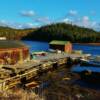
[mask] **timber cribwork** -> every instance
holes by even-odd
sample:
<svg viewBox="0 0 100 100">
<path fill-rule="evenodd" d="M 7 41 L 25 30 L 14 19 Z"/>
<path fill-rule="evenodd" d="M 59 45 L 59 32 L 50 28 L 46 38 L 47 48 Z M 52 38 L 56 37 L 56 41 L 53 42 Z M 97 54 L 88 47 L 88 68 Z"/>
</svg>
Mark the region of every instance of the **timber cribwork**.
<svg viewBox="0 0 100 100">
<path fill-rule="evenodd" d="M 67 63 L 68 56 L 69 57 L 78 59 L 77 58 L 83 57 L 83 55 L 79 56 L 81 55 L 77 55 L 69 54 L 71 55 L 66 54 L 62 53 L 64 54 L 53 54 L 51 58 L 51 56 L 44 59 L 45 58 L 40 58 L 33 60 L 27 61 L 29 62 L 24 62 L 23 64 L 9 65 L 4 65 L 0 70 L 0 91 L 4 91 L 17 85 L 18 84 L 26 81 L 37 76 L 45 71 L 48 71 L 50 69 L 59 67 L 59 66 Z"/>
</svg>

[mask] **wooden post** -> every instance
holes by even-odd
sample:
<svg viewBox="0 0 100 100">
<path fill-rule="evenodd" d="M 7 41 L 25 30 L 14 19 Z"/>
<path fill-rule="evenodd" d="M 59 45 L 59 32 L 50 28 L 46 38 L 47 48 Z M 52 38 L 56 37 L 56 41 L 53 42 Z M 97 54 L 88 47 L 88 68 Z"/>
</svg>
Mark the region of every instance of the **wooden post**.
<svg viewBox="0 0 100 100">
<path fill-rule="evenodd" d="M 22 63 L 23 61 L 23 57 L 22 50 L 19 50 L 20 54 L 20 59 L 19 63 Z"/>
<path fill-rule="evenodd" d="M 1 93 L 3 90 L 4 92 L 6 88 L 5 84 L 5 81 L 4 81 L 0 83 L 0 89 Z"/>
</svg>

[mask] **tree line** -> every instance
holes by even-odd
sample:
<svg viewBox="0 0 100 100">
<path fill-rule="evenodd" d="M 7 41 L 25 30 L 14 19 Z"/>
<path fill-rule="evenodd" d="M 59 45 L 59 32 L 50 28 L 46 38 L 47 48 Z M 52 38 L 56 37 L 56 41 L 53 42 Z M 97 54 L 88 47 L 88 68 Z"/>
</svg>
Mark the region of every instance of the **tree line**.
<svg viewBox="0 0 100 100">
<path fill-rule="evenodd" d="M 26 36 L 30 33 L 34 31 L 34 29 L 15 29 L 7 27 L 4 27 L 0 26 L 0 37 L 5 37 L 9 40 L 21 40 L 21 38 Z"/>
<path fill-rule="evenodd" d="M 22 38 L 24 39 L 39 40 L 44 41 L 59 40 L 67 40 L 73 42 L 87 43 L 88 41 L 88 43 L 91 42 L 100 42 L 100 32 L 95 31 L 92 29 L 85 28 L 70 24 L 62 23 L 58 23 L 54 24 L 43 26 L 39 28 L 33 32 L 32 32 L 26 36 Z"/>
<path fill-rule="evenodd" d="M 33 29 L 14 29 L 6 27 L 4 28 L 5 27 L 0 27 L 0 37 L 3 36 L 7 37 L 7 39 L 15 39 L 13 40 L 17 39 L 30 40 L 47 41 L 48 41 L 48 42 L 52 40 L 67 40 L 75 43 L 78 42 L 86 43 L 89 42 L 87 43 L 92 42 L 100 42 L 100 32 L 95 31 L 92 29 L 85 28 L 70 24 L 62 23 L 54 23 L 54 24 L 43 26 L 39 28 Z"/>
</svg>

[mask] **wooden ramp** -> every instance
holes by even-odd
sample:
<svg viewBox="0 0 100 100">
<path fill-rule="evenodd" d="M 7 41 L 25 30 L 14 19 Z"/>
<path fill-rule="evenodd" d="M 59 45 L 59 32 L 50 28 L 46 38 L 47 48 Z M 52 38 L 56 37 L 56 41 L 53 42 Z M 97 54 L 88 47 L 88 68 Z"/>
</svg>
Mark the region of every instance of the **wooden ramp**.
<svg viewBox="0 0 100 100">
<path fill-rule="evenodd" d="M 16 76 L 10 77 L 3 79 L 0 78 L 0 91 L 3 91 L 12 87 L 21 82 L 21 79 L 25 77 L 26 79 L 27 80 L 28 80 L 33 77 L 38 76 L 38 72 L 40 71 L 44 71 L 49 69 L 55 67 L 55 62 L 57 65 L 58 66 L 59 66 L 63 64 L 66 64 L 67 60 L 68 57 L 75 58 L 77 58 L 75 59 L 85 56 L 83 55 L 79 55 L 69 54 L 63 53 L 59 54 L 55 53 L 53 53 L 49 54 L 49 55 L 45 57 L 41 57 L 34 59 L 36 60 L 31 60 L 22 64 L 10 65 L 4 65 L 4 67 L 7 68 L 11 69 L 12 72 L 16 73 Z M 25 86 L 31 86 L 31 84 L 36 84 L 34 83 L 30 83 Z M 5 72 L 6 74 L 7 70 L 8 69 L 5 69 L 4 73 Z"/>
</svg>

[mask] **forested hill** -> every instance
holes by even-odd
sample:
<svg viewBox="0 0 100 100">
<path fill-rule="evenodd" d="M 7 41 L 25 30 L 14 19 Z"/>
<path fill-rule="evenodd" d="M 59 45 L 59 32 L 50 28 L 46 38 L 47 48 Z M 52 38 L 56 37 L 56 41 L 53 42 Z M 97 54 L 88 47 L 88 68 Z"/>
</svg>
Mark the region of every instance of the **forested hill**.
<svg viewBox="0 0 100 100">
<path fill-rule="evenodd" d="M 100 32 L 97 32 L 91 29 L 79 27 L 74 25 L 62 23 L 56 23 L 58 24 L 53 24 L 45 26 L 39 27 L 41 28 L 33 29 L 13 29 L 6 27 L 7 28 L 1 27 L 0 28 L 0 36 L 5 36 L 9 39 L 18 39 L 33 40 L 46 41 L 57 40 L 55 39 L 60 40 L 69 40 L 73 42 L 83 42 L 81 43 L 90 42 L 100 42 Z"/>
<path fill-rule="evenodd" d="M 23 39 L 39 40 L 44 41 L 49 41 L 58 39 L 61 40 L 69 40 L 73 42 L 100 42 L 100 32 L 97 32 L 91 29 L 79 27 L 74 25 L 62 23 L 56 23 L 58 24 L 53 24 L 45 26 L 42 27 L 29 34 L 25 37 Z"/>
<path fill-rule="evenodd" d="M 0 26 L 0 37 L 5 37 L 9 40 L 19 40 L 23 37 L 27 36 L 27 35 L 35 30 L 36 29 L 15 29 L 8 27 L 4 27 Z"/>
</svg>

